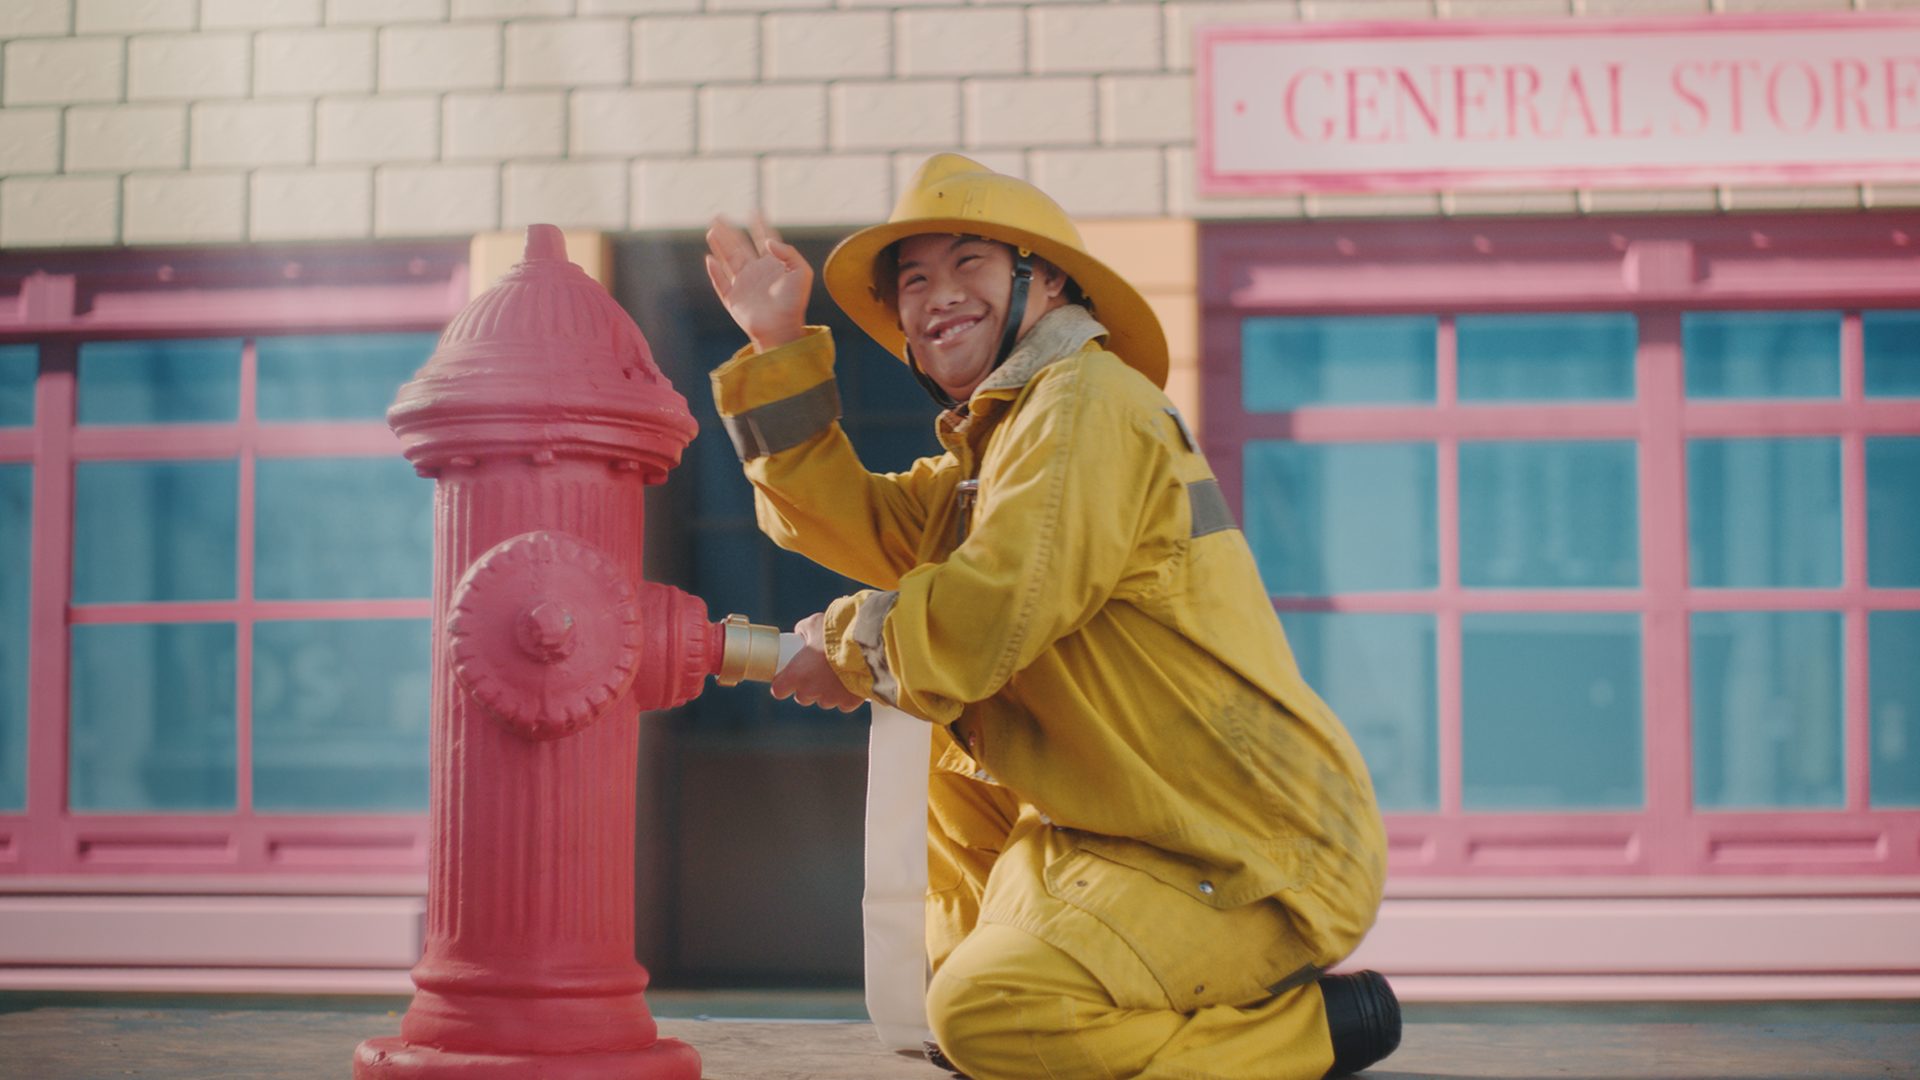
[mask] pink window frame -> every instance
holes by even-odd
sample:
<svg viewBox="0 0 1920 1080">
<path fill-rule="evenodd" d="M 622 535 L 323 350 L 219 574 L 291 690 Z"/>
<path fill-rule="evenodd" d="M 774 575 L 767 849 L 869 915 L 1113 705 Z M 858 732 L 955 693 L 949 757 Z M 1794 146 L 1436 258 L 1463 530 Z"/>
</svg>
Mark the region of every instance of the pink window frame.
<svg viewBox="0 0 1920 1080">
<path fill-rule="evenodd" d="M 465 247 L 441 243 L 397 249 L 337 249 L 278 254 L 193 252 L 79 257 L 57 272 L 16 275 L 17 293 L 0 292 L 0 342 L 37 344 L 41 362 L 32 428 L 0 429 L 0 462 L 31 462 L 34 468 L 26 811 L 0 814 L 0 875 L 418 874 L 426 869 L 426 813 L 256 813 L 251 806 L 251 625 L 261 619 L 428 618 L 432 599 L 265 601 L 252 599 L 254 467 L 261 457 L 399 455 L 399 442 L 381 421 L 261 423 L 254 412 L 257 335 L 439 331 L 468 299 Z M 78 813 L 67 808 L 70 629 L 73 625 L 203 621 L 236 623 L 237 799 L 233 813 Z M 75 605 L 70 602 L 74 465 L 87 460 L 237 459 L 240 477 L 235 601 Z M 76 379 L 79 345 L 91 339 L 241 337 L 240 414 L 234 423 L 151 426 L 77 426 Z M 0 265 L 0 291 L 10 284 Z"/>
<path fill-rule="evenodd" d="M 1436 617 L 1439 796 L 1436 813 L 1389 813 L 1390 864 L 1398 876 L 1605 875 L 1910 875 L 1920 871 L 1920 809 L 1873 809 L 1869 804 L 1868 611 L 1920 609 L 1920 590 L 1867 587 L 1865 438 L 1920 433 L 1920 401 L 1865 398 L 1860 310 L 1920 307 L 1920 214 L 1863 215 L 1794 215 L 1210 225 L 1202 229 L 1202 391 L 1208 451 L 1237 512 L 1242 512 L 1242 447 L 1248 440 L 1431 441 L 1437 448 L 1439 585 L 1426 591 L 1273 598 L 1280 611 L 1423 612 Z M 1645 806 L 1629 812 L 1467 812 L 1461 792 L 1461 615 L 1483 611 L 1641 613 Z M 1688 616 L 1698 610 L 1838 610 L 1844 618 L 1845 804 L 1837 810 L 1697 811 L 1692 804 Z M 1633 439 L 1638 447 L 1641 584 L 1610 590 L 1463 589 L 1458 577 L 1457 452 L 1461 439 L 1600 438 Z M 1843 580 L 1837 589 L 1695 589 L 1687 583 L 1685 455 L 1689 437 L 1837 435 L 1842 453 Z M 1241 407 L 1240 322 L 1251 315 L 1438 314 L 1437 401 L 1418 407 L 1317 407 L 1282 413 L 1248 413 Z M 1625 310 L 1640 321 L 1635 401 L 1526 406 L 1461 404 L 1456 393 L 1453 321 L 1457 313 Z M 1837 399 L 1810 401 L 1687 401 L 1680 348 L 1682 311 L 1763 309 L 1842 310 L 1841 393 Z"/>
</svg>

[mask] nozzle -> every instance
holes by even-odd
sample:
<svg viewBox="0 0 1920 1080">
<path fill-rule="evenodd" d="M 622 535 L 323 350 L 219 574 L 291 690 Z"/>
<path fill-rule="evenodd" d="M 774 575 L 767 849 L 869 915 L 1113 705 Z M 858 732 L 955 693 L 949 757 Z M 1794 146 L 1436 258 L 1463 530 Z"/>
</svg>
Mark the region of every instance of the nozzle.
<svg viewBox="0 0 1920 1080">
<path fill-rule="evenodd" d="M 721 625 L 724 632 L 723 652 L 716 680 L 721 686 L 733 686 L 744 680 L 771 682 L 781 665 L 781 632 L 775 627 L 751 624 L 746 616 L 735 614 L 727 617 Z"/>
</svg>

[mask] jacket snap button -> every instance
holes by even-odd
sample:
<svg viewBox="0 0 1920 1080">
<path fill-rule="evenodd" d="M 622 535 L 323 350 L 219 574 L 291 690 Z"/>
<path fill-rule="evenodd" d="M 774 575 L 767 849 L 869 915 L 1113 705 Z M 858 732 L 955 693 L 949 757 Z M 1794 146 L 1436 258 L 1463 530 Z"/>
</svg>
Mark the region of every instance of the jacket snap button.
<svg viewBox="0 0 1920 1080">
<path fill-rule="evenodd" d="M 1211 895 L 1216 889 L 1211 881 L 1204 881 L 1199 882 L 1197 888 L 1202 894 Z"/>
<path fill-rule="evenodd" d="M 1205 989 L 1205 985 L 1199 985 L 1194 988 L 1193 994 L 1198 995 L 1204 993 Z"/>
</svg>

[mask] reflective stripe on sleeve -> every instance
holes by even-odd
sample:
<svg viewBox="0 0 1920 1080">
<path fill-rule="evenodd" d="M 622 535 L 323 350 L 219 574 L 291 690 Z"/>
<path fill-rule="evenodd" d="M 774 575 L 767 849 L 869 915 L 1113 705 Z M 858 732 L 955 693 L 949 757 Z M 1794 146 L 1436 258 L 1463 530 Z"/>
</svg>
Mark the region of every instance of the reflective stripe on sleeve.
<svg viewBox="0 0 1920 1080">
<path fill-rule="evenodd" d="M 739 459 L 744 462 L 798 446 L 822 432 L 842 415 L 836 383 L 830 379 L 798 394 L 721 420 L 735 446 Z"/>
<path fill-rule="evenodd" d="M 1190 537 L 1197 538 L 1213 533 L 1238 528 L 1218 480 L 1209 478 L 1188 483 L 1192 524 Z"/>
</svg>

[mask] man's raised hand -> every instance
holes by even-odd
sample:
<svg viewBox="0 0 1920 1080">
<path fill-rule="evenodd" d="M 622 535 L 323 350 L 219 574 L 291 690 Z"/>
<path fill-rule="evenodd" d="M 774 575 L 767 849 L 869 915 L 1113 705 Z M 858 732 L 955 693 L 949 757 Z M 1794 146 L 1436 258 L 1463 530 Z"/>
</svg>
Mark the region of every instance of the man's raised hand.
<svg viewBox="0 0 1920 1080">
<path fill-rule="evenodd" d="M 711 283 L 730 314 L 747 334 L 757 351 L 767 351 L 798 339 L 805 334 L 805 317 L 814 271 L 796 249 L 784 242 L 757 210 L 749 220 L 750 236 L 721 218 L 715 218 L 706 234 L 709 249 L 706 264 Z"/>
</svg>

